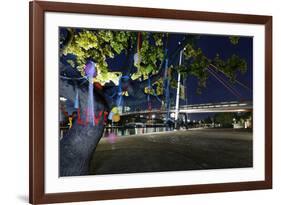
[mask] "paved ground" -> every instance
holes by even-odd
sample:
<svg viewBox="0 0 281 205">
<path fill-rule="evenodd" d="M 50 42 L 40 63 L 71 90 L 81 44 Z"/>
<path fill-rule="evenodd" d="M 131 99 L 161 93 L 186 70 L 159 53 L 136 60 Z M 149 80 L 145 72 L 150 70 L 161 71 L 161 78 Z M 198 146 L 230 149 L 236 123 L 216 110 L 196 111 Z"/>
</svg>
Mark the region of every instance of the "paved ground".
<svg viewBox="0 0 281 205">
<path fill-rule="evenodd" d="M 91 165 L 91 170 L 92 174 L 107 174 L 166 171 L 193 170 L 209 169 L 228 168 L 233 168 L 252 167 L 252 132 L 243 130 L 223 129 L 206 129 L 202 130 L 194 130 L 170 132 L 158 134 L 138 135 L 122 137 L 118 137 L 114 143 L 105 138 L 101 140 L 94 155 Z"/>
</svg>

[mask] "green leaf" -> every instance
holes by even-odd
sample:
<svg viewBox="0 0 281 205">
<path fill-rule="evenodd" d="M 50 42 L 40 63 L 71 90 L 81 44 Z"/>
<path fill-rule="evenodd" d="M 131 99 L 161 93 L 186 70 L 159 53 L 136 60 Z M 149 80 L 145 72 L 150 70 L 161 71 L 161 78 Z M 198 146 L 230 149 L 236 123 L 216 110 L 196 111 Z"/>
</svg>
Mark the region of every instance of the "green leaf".
<svg viewBox="0 0 281 205">
<path fill-rule="evenodd" d="M 237 45 L 239 42 L 240 37 L 238 36 L 230 36 L 229 38 L 231 43 L 234 45 Z"/>
</svg>

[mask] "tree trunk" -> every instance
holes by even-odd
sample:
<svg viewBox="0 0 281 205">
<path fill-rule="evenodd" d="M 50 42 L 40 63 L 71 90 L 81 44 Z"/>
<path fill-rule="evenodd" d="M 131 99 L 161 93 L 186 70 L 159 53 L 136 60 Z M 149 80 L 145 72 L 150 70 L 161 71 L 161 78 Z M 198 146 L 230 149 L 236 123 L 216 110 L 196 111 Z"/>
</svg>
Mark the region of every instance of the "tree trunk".
<svg viewBox="0 0 281 205">
<path fill-rule="evenodd" d="M 60 162 L 60 176 L 75 176 L 86 175 L 90 174 L 89 171 L 90 162 L 94 151 L 96 148 L 98 143 L 102 136 L 104 127 L 103 114 L 98 123 L 94 126 L 90 123 L 87 125 L 81 125 L 77 123 L 77 120 L 73 122 L 72 128 L 69 129 L 66 134 L 60 142 L 60 148 L 59 152 Z M 75 91 L 74 86 L 70 84 L 71 81 L 60 80 L 60 95 L 74 102 L 75 95 Z M 98 112 L 103 112 L 106 108 L 106 104 L 102 97 L 99 93 L 95 92 L 94 99 L 96 117 Z M 80 104 L 80 108 L 83 112 L 87 106 L 87 100 L 88 92 L 86 88 L 79 88 Z"/>
<path fill-rule="evenodd" d="M 66 135 L 60 142 L 60 176 L 75 176 L 86 175 L 90 174 L 89 172 L 90 162 L 92 158 L 93 153 L 96 148 L 99 141 L 102 136 L 103 132 L 103 123 L 99 123 L 99 125 L 95 126 L 90 125 L 86 126 L 77 125 L 77 121 Z"/>
</svg>

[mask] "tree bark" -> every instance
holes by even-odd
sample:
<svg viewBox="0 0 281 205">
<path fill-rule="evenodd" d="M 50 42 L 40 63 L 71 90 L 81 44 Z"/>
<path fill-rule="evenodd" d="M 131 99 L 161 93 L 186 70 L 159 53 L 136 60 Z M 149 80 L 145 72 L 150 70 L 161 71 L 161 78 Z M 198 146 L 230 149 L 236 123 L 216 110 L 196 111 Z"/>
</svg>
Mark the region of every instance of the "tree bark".
<svg viewBox="0 0 281 205">
<path fill-rule="evenodd" d="M 97 146 L 99 141 L 102 137 L 104 126 L 103 115 L 99 121 L 97 125 L 93 126 L 92 124 L 84 125 L 77 124 L 77 120 L 73 122 L 72 128 L 69 129 L 66 134 L 60 142 L 59 152 L 60 170 L 59 169 L 60 176 L 75 176 L 86 175 L 90 174 L 89 169 L 93 153 Z M 73 85 L 71 85 L 69 81 L 60 80 L 60 96 L 65 97 L 73 102 L 75 97 L 75 89 Z M 95 112 L 97 113 L 105 111 L 107 108 L 106 104 L 99 92 L 95 92 L 94 98 L 95 108 Z M 83 88 L 79 88 L 80 104 L 80 108 L 82 111 L 86 109 L 87 105 L 87 99 L 88 93 L 87 89 Z"/>
</svg>

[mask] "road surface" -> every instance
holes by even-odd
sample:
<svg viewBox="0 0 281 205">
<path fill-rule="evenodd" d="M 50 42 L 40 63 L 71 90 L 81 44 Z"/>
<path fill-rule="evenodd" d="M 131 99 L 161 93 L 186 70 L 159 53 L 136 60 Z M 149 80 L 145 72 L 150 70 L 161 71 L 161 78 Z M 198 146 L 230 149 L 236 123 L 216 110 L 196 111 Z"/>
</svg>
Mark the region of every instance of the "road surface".
<svg viewBox="0 0 281 205">
<path fill-rule="evenodd" d="M 114 142 L 105 137 L 101 139 L 95 152 L 93 158 L 91 165 L 91 174 L 117 174 L 126 173 L 149 172 L 171 171 L 190 170 L 215 169 L 228 168 L 239 168 L 252 167 L 253 161 L 252 150 L 252 132 L 247 130 L 225 129 L 203 129 L 197 130 L 178 131 L 162 133 L 117 137 Z"/>
</svg>

